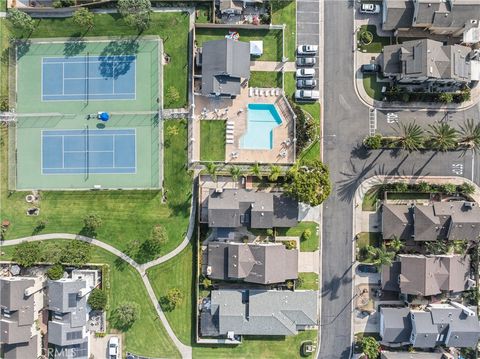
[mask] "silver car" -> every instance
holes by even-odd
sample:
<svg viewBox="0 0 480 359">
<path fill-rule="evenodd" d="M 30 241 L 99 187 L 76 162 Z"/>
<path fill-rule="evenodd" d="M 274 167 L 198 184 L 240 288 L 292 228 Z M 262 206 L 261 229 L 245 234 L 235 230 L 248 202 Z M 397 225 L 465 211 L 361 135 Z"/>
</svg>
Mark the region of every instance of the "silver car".
<svg viewBox="0 0 480 359">
<path fill-rule="evenodd" d="M 311 66 L 315 65 L 316 61 L 317 60 L 313 57 L 298 57 L 296 61 L 297 66 Z"/>
<path fill-rule="evenodd" d="M 299 101 L 315 101 L 319 99 L 320 98 L 320 94 L 319 91 L 309 90 L 296 90 L 295 93 L 295 99 Z"/>
</svg>

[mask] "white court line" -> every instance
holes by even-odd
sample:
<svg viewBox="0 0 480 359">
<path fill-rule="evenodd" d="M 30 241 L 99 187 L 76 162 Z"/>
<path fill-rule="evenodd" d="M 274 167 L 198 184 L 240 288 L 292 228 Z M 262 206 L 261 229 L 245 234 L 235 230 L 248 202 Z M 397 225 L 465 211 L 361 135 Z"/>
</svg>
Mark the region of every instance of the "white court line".
<svg viewBox="0 0 480 359">
<path fill-rule="evenodd" d="M 63 62 L 62 65 L 62 74 L 63 78 L 62 85 L 62 95 L 66 94 L 65 93 L 64 90 L 65 92 L 65 67 Z"/>
<path fill-rule="evenodd" d="M 62 140 L 62 168 L 66 167 L 65 166 L 65 154 L 64 147 L 65 149 L 64 144 L 64 138 L 65 137 L 61 136 Z"/>
</svg>

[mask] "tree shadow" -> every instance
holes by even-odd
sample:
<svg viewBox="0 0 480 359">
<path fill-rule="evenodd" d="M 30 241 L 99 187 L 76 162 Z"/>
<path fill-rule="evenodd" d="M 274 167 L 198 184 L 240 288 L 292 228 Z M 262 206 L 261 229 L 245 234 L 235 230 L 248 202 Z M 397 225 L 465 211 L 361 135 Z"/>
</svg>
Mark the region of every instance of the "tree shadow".
<svg viewBox="0 0 480 359">
<path fill-rule="evenodd" d="M 21 58 L 28 53 L 31 45 L 31 41 L 29 40 L 17 40 L 13 43 L 16 47 L 17 60 Z"/>
<path fill-rule="evenodd" d="M 66 58 L 71 57 L 78 55 L 86 48 L 86 44 L 84 40 L 81 38 L 81 34 L 79 33 L 74 33 L 65 43 L 63 52 Z"/>
<path fill-rule="evenodd" d="M 370 157 L 371 153 L 372 152 L 361 143 L 357 143 L 355 147 L 352 149 L 351 154 L 352 157 L 364 160 Z"/>
<path fill-rule="evenodd" d="M 100 63 L 99 67 L 101 75 L 106 78 L 112 78 L 117 79 L 119 76 L 124 75 L 130 70 L 135 60 L 135 54 L 138 53 L 139 47 L 139 42 L 135 39 L 123 39 L 125 40 L 112 41 L 104 48 L 100 55 Z"/>
</svg>

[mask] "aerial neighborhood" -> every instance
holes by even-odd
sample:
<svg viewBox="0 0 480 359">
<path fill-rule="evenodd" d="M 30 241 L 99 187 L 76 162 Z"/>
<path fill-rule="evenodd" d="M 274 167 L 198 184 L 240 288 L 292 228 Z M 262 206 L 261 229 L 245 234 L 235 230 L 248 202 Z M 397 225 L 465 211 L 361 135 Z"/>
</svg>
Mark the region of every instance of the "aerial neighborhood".
<svg viewBox="0 0 480 359">
<path fill-rule="evenodd" d="M 196 358 L 439 359 L 480 359 L 480 0 L 0 0 L 0 349 L 0 359 L 113 359 Z"/>
</svg>

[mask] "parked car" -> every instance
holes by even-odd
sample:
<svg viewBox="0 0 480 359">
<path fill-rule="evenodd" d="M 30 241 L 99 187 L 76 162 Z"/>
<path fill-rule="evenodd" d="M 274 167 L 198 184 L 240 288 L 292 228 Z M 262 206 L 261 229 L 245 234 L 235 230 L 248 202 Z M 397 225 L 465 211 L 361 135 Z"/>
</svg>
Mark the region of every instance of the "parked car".
<svg viewBox="0 0 480 359">
<path fill-rule="evenodd" d="M 357 266 L 357 268 L 358 272 L 363 273 L 378 273 L 378 269 L 373 265 L 365 264 L 361 264 Z"/>
<path fill-rule="evenodd" d="M 296 77 L 314 77 L 315 75 L 315 69 L 309 68 L 304 68 L 300 69 L 297 69 L 296 73 Z"/>
<path fill-rule="evenodd" d="M 314 88 L 316 85 L 317 84 L 316 80 L 312 78 L 312 79 L 307 78 L 305 79 L 298 79 L 296 82 L 296 87 L 300 89 L 305 88 Z"/>
<path fill-rule="evenodd" d="M 376 73 L 380 71 L 380 65 L 376 64 L 363 64 L 361 67 L 362 74 L 363 73 Z"/>
<path fill-rule="evenodd" d="M 318 50 L 318 46 L 316 45 L 299 45 L 297 49 L 297 54 L 300 55 L 314 55 L 316 54 Z"/>
<path fill-rule="evenodd" d="M 366 3 L 361 4 L 360 13 L 369 14 L 376 14 L 380 13 L 380 5 L 378 4 Z"/>
<path fill-rule="evenodd" d="M 311 66 L 315 65 L 315 57 L 299 57 L 297 60 L 297 66 Z"/>
<path fill-rule="evenodd" d="M 112 359 L 118 359 L 120 358 L 119 353 L 119 338 L 114 336 L 109 339 L 108 346 L 109 358 Z"/>
<path fill-rule="evenodd" d="M 301 101 L 314 101 L 319 99 L 320 95 L 319 91 L 309 90 L 296 90 L 295 93 L 295 99 Z"/>
</svg>

